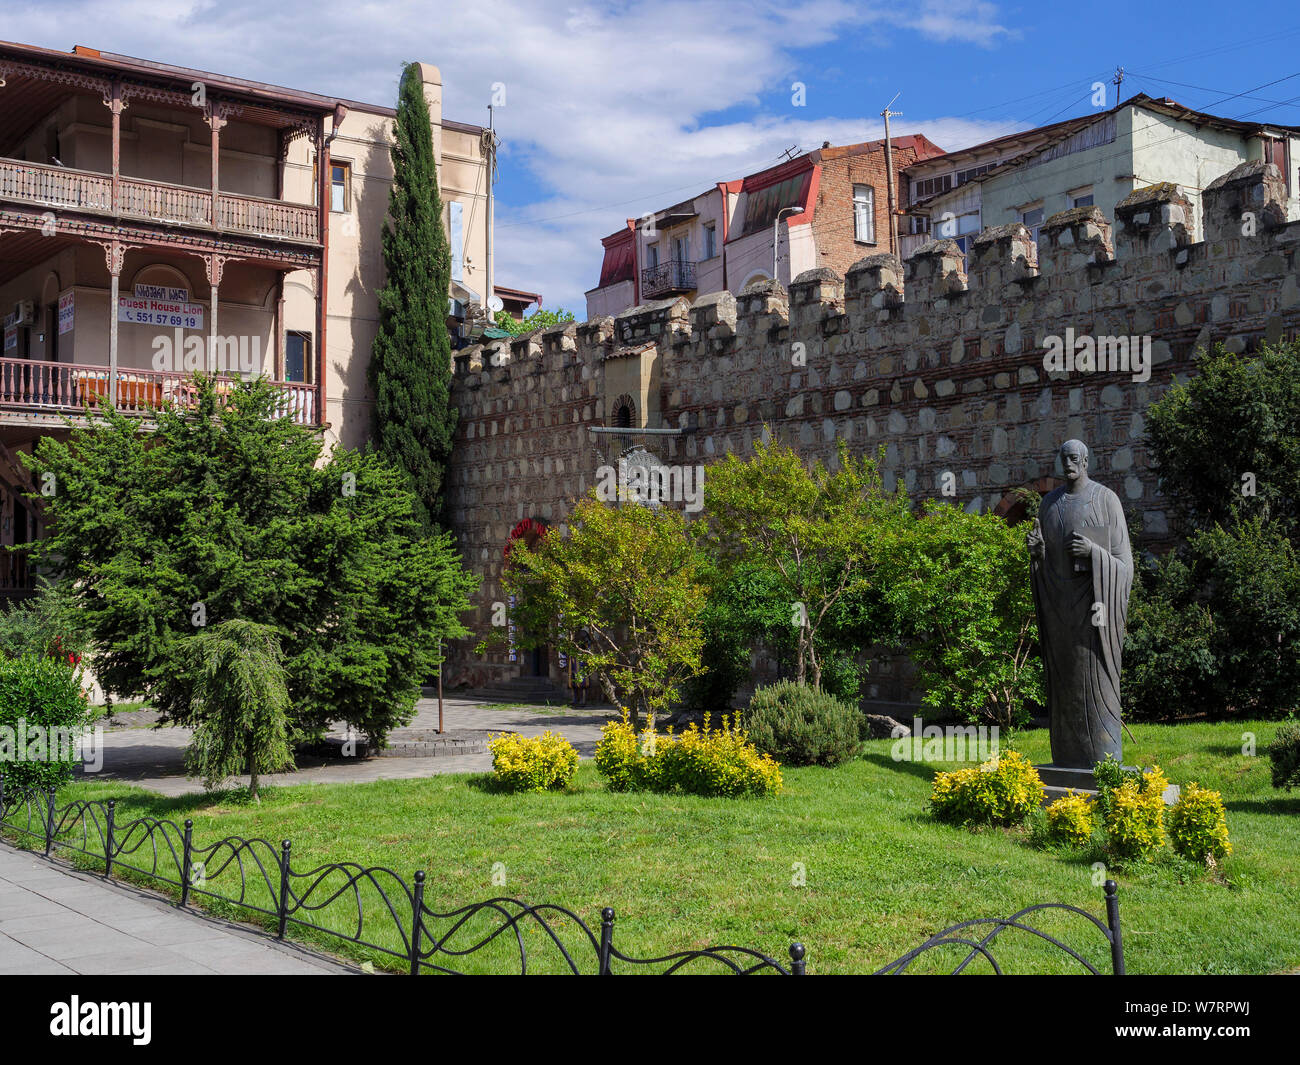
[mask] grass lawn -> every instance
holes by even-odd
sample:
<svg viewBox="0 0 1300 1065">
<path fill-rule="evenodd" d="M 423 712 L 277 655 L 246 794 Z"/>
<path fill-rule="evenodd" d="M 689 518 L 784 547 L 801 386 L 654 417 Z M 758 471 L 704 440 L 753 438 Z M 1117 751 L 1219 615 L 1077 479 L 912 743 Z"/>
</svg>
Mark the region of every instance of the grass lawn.
<svg viewBox="0 0 1300 1065">
<path fill-rule="evenodd" d="M 470 775 L 345 785 L 308 785 L 267 791 L 260 806 L 243 805 L 230 794 L 169 799 L 116 783 L 74 783 L 61 798 L 118 798 L 118 823 L 143 814 L 180 821 L 192 816 L 196 845 L 230 835 L 293 840 L 294 870 L 342 860 L 389 867 L 410 878 L 417 868 L 428 871 L 426 901 L 439 910 L 502 895 L 564 905 L 598 926 L 601 906 L 614 906 L 618 916 L 615 944 L 627 954 L 647 956 L 719 942 L 756 947 L 780 959 L 793 939 L 807 944 L 809 973 L 857 973 L 881 967 L 947 924 L 970 917 L 1004 915 L 1036 902 L 1064 901 L 1103 915 L 1102 892 L 1085 857 L 1030 848 L 1021 830 L 968 831 L 935 823 L 924 810 L 935 766 L 892 761 L 889 741 L 874 741 L 855 762 L 833 769 L 787 769 L 783 795 L 767 801 L 608 793 L 590 761 L 582 763 L 573 792 L 515 797 L 491 793 Z M 1300 966 L 1300 796 L 1271 789 L 1268 758 L 1242 756 L 1242 733 L 1253 732 L 1262 753 L 1277 726 L 1255 723 L 1132 726 L 1137 741 L 1126 739 L 1126 763 L 1160 764 L 1174 783 L 1196 782 L 1223 791 L 1235 851 L 1214 876 L 1170 856 L 1117 870 L 1127 962 L 1131 973 L 1268 973 Z M 1071 972 L 1078 963 L 1024 935 L 997 954 L 1014 971 Z M 1106 943 L 1083 919 L 1059 914 L 1039 926 L 1060 934 L 1099 966 L 1109 964 Z M 1015 744 L 1037 763 L 1049 760 L 1047 732 L 1023 732 Z M 503 954 L 463 960 L 463 968 L 510 968 Z M 806 886 L 793 886 L 795 862 L 806 867 Z M 506 884 L 492 885 L 495 863 Z"/>
</svg>

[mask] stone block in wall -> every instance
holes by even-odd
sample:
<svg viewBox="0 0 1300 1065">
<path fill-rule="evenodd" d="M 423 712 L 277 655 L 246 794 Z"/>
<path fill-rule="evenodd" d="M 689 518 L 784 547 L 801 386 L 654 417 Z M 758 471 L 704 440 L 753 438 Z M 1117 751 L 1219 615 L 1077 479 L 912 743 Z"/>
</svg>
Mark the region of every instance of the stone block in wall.
<svg viewBox="0 0 1300 1065">
<path fill-rule="evenodd" d="M 691 306 L 689 316 L 692 333 L 707 336 L 711 339 L 718 339 L 725 333 L 734 333 L 737 319 L 737 299 L 728 291 L 725 290 L 700 296 Z"/>
<path fill-rule="evenodd" d="M 990 294 L 990 298 L 996 298 L 1008 284 L 1038 276 L 1038 247 L 1027 227 L 1018 222 L 983 230 L 974 239 L 967 286 L 973 289 L 980 289 Z"/>
<path fill-rule="evenodd" d="M 1205 238 L 1210 241 L 1230 240 L 1253 235 L 1281 227 L 1287 220 L 1287 191 L 1284 177 L 1278 167 L 1262 160 L 1253 160 L 1242 164 L 1213 181 L 1204 191 L 1202 199 L 1205 218 Z"/>
<path fill-rule="evenodd" d="M 1076 272 L 1089 265 L 1102 265 L 1115 260 L 1111 226 L 1099 208 L 1090 206 L 1070 209 L 1050 216 L 1040 228 L 1038 243 L 1038 258 L 1040 272 L 1045 275 L 1062 275 Z"/>
<path fill-rule="evenodd" d="M 616 341 L 627 344 L 648 340 L 656 341 L 670 338 L 681 332 L 689 332 L 689 303 L 683 296 L 670 299 L 650 302 L 636 306 L 616 316 L 614 320 Z"/>
<path fill-rule="evenodd" d="M 936 240 L 923 243 L 906 262 L 904 297 L 909 308 L 919 309 L 938 300 L 943 300 L 965 291 L 967 282 L 964 255 L 956 242 L 951 240 Z"/>
<path fill-rule="evenodd" d="M 805 271 L 794 278 L 789 288 L 790 321 L 797 326 L 804 326 L 814 323 L 819 323 L 844 309 L 844 280 L 831 269 L 823 267 Z"/>
<path fill-rule="evenodd" d="M 846 305 L 849 312 L 886 311 L 902 306 L 904 287 L 904 268 L 901 260 L 893 254 L 880 254 L 864 258 L 853 264 L 848 271 L 845 278 Z"/>
<path fill-rule="evenodd" d="M 783 324 L 789 320 L 789 298 L 785 289 L 779 282 L 771 280 L 758 280 L 745 287 L 737 298 L 738 310 L 737 328 L 739 333 L 750 334 L 770 328 L 774 321 Z"/>
<path fill-rule="evenodd" d="M 1181 187 L 1173 183 L 1163 182 L 1134 190 L 1116 206 L 1116 219 L 1121 228 L 1115 236 L 1117 254 L 1121 257 L 1138 256 L 1183 248 L 1191 242 L 1193 223 L 1193 208 Z"/>
</svg>

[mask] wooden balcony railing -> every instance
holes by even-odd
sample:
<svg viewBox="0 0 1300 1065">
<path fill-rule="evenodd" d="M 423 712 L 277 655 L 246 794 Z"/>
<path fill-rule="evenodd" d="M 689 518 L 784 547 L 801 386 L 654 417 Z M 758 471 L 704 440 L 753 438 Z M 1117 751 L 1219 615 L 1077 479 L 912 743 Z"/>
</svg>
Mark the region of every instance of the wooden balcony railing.
<svg viewBox="0 0 1300 1065">
<path fill-rule="evenodd" d="M 211 190 L 125 177 L 119 179 L 117 205 L 113 204 L 113 182 L 109 175 L 0 158 L 0 200 L 12 200 L 36 206 L 67 209 L 148 220 L 164 224 L 197 227 L 298 243 L 320 243 L 319 212 L 314 206 L 222 192 L 218 195 L 215 226 Z"/>
<path fill-rule="evenodd" d="M 0 361 L 0 411 L 16 411 L 26 413 L 74 413 L 110 394 L 110 368 L 72 363 L 56 363 L 3 357 Z M 190 374 L 152 370 L 118 369 L 116 410 L 129 415 L 145 415 L 167 403 L 190 405 L 194 399 L 194 388 Z M 316 386 L 289 382 L 272 382 L 273 386 L 283 396 L 283 410 L 299 425 L 319 425 Z"/>
</svg>

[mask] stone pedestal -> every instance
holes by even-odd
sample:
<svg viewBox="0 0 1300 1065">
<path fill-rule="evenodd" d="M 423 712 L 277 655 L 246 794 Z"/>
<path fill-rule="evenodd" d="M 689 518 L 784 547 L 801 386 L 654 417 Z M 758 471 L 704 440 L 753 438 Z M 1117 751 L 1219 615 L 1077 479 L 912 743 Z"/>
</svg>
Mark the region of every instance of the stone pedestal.
<svg viewBox="0 0 1300 1065">
<path fill-rule="evenodd" d="M 1034 766 L 1044 784 L 1045 794 L 1043 805 L 1047 805 L 1072 791 L 1092 797 L 1098 794 L 1093 770 L 1065 767 L 1050 764 Z M 1178 802 L 1180 795 L 1180 786 L 1170 783 L 1163 796 L 1166 805 L 1172 806 Z M 1138 767 L 1124 766 L 1125 771 L 1133 771 Z M 1143 769 L 1144 774 L 1150 770 Z"/>
</svg>

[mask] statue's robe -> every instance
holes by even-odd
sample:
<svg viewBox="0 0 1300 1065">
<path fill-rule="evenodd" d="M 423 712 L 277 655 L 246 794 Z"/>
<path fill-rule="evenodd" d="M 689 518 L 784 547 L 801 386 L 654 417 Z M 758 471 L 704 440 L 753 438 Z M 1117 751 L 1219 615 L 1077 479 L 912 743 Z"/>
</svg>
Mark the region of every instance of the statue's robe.
<svg viewBox="0 0 1300 1065">
<path fill-rule="evenodd" d="M 1079 495 L 1071 495 L 1063 485 L 1043 498 L 1038 517 L 1045 546 L 1042 560 L 1031 558 L 1031 576 L 1045 675 L 1053 765 L 1090 769 L 1109 754 L 1122 761 L 1120 688 L 1121 658 L 1133 572 L 1130 542 L 1121 504 L 1114 492 L 1092 480 Z M 1069 549 L 1072 533 L 1092 529 L 1092 539 L 1108 539 L 1108 549 L 1093 541 L 1089 559 L 1076 559 Z"/>
</svg>

